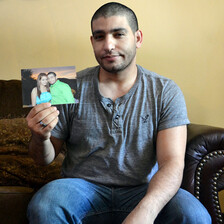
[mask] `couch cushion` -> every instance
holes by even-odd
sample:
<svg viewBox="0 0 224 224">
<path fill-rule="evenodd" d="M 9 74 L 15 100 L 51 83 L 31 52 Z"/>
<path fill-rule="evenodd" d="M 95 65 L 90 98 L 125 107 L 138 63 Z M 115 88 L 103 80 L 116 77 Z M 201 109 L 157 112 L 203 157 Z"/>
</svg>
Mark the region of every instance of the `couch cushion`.
<svg viewBox="0 0 224 224">
<path fill-rule="evenodd" d="M 0 186 L 25 186 L 37 189 L 52 180 L 60 178 L 61 166 L 61 162 L 56 160 L 48 166 L 40 166 L 36 165 L 32 159 L 25 155 L 0 155 Z"/>
<path fill-rule="evenodd" d="M 25 118 L 15 118 L 13 119 L 0 119 L 0 154 L 9 154 L 13 153 L 13 154 L 17 153 L 18 154 L 27 154 L 28 152 L 28 145 L 31 135 L 31 133 L 27 126 L 27 122 L 26 122 Z"/>
</svg>

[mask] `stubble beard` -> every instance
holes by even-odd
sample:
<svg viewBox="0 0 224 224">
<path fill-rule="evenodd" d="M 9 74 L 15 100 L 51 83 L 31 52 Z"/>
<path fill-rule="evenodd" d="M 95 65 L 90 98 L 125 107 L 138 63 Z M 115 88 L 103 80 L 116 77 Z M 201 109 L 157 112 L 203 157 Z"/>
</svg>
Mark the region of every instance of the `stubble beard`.
<svg viewBox="0 0 224 224">
<path fill-rule="evenodd" d="M 116 65 L 117 64 L 110 66 L 112 65 L 108 65 L 108 66 L 104 63 L 103 63 L 102 59 L 99 58 L 95 55 L 97 61 L 102 68 L 109 73 L 116 74 L 123 71 L 131 65 L 135 57 L 136 53 L 136 49 L 133 50 L 128 52 L 129 53 L 123 54 L 119 57 L 121 57 L 125 60 L 124 61 Z M 113 64 L 113 63 L 114 62 L 110 63 Z"/>
</svg>

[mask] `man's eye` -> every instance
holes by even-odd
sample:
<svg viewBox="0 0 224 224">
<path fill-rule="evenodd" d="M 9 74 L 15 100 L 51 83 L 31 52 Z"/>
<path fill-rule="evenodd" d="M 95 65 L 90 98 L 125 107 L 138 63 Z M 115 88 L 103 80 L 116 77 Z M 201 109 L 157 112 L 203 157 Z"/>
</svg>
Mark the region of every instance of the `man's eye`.
<svg viewBox="0 0 224 224">
<path fill-rule="evenodd" d="M 99 40 L 103 39 L 103 35 L 95 35 L 94 38 L 95 40 Z"/>
<path fill-rule="evenodd" d="M 113 35 L 117 38 L 121 38 L 126 35 L 123 33 L 117 33 Z"/>
</svg>

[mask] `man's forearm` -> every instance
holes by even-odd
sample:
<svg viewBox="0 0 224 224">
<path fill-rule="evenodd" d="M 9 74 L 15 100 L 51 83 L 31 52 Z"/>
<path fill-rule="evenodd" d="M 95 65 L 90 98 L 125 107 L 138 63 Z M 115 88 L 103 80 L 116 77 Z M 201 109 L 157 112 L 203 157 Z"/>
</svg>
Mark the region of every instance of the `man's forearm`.
<svg viewBox="0 0 224 224">
<path fill-rule="evenodd" d="M 170 161 L 170 162 L 159 169 L 158 171 L 151 180 L 149 184 L 147 192 L 145 196 L 140 203 L 140 205 L 144 207 L 149 213 L 152 218 L 153 216 L 153 221 L 157 216 L 158 214 L 162 209 L 176 193 L 178 190 L 181 184 L 183 173 L 183 165 L 181 164 L 175 164 L 175 162 Z"/>
<path fill-rule="evenodd" d="M 182 179 L 183 175 L 184 163 L 184 159 L 186 144 L 186 134 L 187 130 L 185 125 L 172 128 L 162 130 L 158 132 L 157 139 L 157 159 L 159 166 L 158 172 L 154 175 L 149 184 L 147 192 L 145 196 L 128 216 L 122 224 L 143 224 L 141 223 L 153 224 L 154 221 L 159 213 L 163 208 L 177 192 L 181 184 Z"/>
<path fill-rule="evenodd" d="M 128 216 L 122 224 L 143 224 L 141 223 L 153 224 L 157 216 L 162 209 L 167 203 L 175 194 L 179 188 L 182 178 L 182 172 L 183 170 L 181 166 L 176 166 L 172 164 L 166 164 L 166 166 L 160 168 L 160 169 L 154 176 L 151 180 L 146 194 L 145 196 Z"/>
<path fill-rule="evenodd" d="M 55 156 L 55 151 L 50 139 L 44 140 L 41 141 L 41 140 L 33 136 L 32 135 L 31 140 L 29 146 L 29 153 L 34 160 L 38 165 L 47 165 L 51 163 L 54 160 Z"/>
</svg>

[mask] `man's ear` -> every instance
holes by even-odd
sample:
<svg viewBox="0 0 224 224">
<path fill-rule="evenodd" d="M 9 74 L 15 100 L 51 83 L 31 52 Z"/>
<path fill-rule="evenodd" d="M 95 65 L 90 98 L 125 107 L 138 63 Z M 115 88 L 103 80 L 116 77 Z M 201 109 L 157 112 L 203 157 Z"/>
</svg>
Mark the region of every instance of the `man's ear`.
<svg viewBox="0 0 224 224">
<path fill-rule="evenodd" d="M 91 34 L 90 39 L 92 46 L 93 44 L 93 36 Z"/>
<path fill-rule="evenodd" d="M 142 44 L 143 39 L 143 35 L 141 30 L 137 30 L 135 33 L 136 43 L 136 48 L 140 48 Z"/>
</svg>

